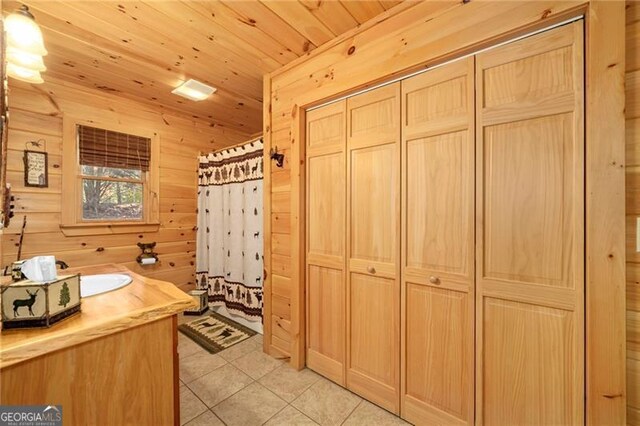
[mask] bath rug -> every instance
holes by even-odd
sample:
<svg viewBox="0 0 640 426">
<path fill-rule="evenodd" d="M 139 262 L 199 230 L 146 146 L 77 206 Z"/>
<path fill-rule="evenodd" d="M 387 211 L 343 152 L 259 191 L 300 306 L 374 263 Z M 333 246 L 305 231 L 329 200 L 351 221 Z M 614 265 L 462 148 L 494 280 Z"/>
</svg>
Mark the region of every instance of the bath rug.
<svg viewBox="0 0 640 426">
<path fill-rule="evenodd" d="M 255 335 L 256 331 L 250 329 L 217 313 L 213 312 L 208 316 L 201 318 L 179 325 L 178 328 L 181 332 L 212 354 L 222 351 Z"/>
</svg>

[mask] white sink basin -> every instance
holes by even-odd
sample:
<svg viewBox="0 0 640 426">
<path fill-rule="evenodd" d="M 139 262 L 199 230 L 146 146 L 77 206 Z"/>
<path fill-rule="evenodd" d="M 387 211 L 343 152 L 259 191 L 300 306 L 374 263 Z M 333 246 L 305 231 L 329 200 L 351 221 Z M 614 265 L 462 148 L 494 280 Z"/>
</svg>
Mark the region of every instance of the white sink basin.
<svg viewBox="0 0 640 426">
<path fill-rule="evenodd" d="M 87 297 L 96 295 L 121 288 L 131 283 L 132 279 L 129 275 L 121 274 L 100 274 L 96 275 L 81 275 L 80 280 L 80 285 L 81 297 Z"/>
</svg>

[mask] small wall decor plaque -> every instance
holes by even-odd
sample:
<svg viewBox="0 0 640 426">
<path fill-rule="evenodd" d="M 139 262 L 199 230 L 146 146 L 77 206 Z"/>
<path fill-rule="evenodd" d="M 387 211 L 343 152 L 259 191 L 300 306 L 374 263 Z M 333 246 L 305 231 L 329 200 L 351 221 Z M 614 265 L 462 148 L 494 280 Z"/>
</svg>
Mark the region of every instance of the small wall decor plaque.
<svg viewBox="0 0 640 426">
<path fill-rule="evenodd" d="M 24 163 L 25 167 L 24 172 L 24 182 L 26 187 L 37 187 L 44 188 L 48 187 L 48 158 L 46 152 L 26 150 L 24 152 Z"/>
</svg>

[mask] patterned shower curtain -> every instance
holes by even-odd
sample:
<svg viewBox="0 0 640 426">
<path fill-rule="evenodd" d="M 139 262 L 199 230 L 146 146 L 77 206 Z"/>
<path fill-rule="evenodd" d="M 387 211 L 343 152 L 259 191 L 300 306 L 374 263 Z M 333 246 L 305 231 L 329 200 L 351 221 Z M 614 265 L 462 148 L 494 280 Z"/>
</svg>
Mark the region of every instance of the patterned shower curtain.
<svg viewBox="0 0 640 426">
<path fill-rule="evenodd" d="M 199 171 L 197 246 L 196 253 L 196 268 L 197 288 L 208 290 L 210 305 L 217 306 L 225 305 L 229 312 L 241 316 L 250 321 L 262 321 L 263 275 L 263 143 L 260 139 L 241 146 L 200 156 Z"/>
</svg>

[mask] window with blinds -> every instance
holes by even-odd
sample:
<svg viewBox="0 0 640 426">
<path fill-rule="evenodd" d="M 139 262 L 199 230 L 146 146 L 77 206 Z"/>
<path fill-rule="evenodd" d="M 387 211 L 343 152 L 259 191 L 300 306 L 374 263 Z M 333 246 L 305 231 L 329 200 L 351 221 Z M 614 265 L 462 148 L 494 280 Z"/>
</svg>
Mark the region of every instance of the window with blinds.
<svg viewBox="0 0 640 426">
<path fill-rule="evenodd" d="M 83 125 L 77 125 L 78 155 L 82 193 L 82 219 L 92 221 L 134 221 L 143 219 L 145 185 L 151 159 L 151 138 Z"/>
<path fill-rule="evenodd" d="M 144 137 L 82 125 L 78 125 L 79 157 L 81 165 L 101 167 L 139 170 L 145 172 L 149 170 L 151 139 Z"/>
</svg>

